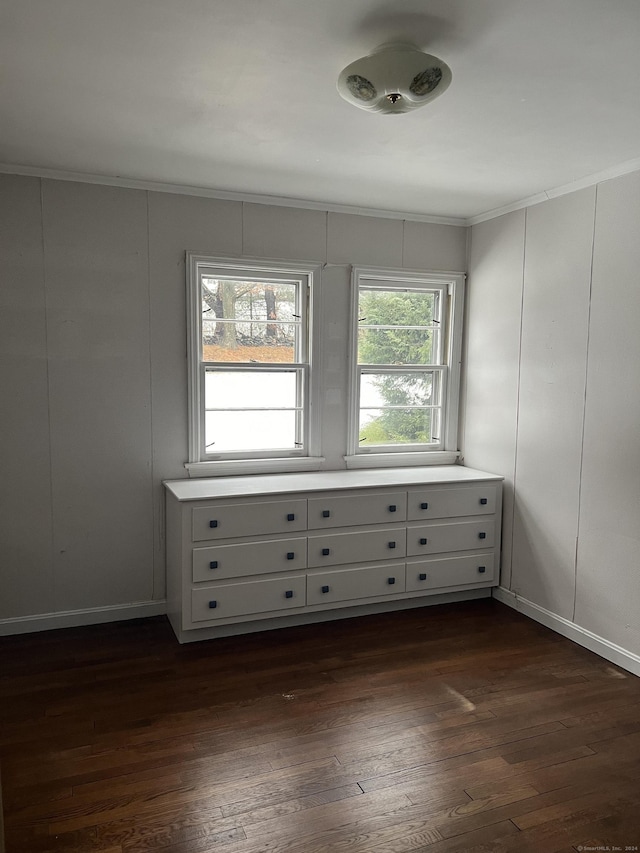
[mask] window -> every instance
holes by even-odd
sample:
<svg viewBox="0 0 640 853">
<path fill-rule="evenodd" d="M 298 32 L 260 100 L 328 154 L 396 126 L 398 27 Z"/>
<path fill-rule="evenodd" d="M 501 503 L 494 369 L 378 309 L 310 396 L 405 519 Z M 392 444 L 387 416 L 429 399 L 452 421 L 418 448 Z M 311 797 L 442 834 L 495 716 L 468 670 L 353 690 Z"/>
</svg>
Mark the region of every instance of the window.
<svg viewBox="0 0 640 853">
<path fill-rule="evenodd" d="M 237 460 L 299 459 L 311 456 L 315 446 L 310 415 L 312 397 L 311 350 L 312 294 L 317 268 L 301 265 L 284 266 L 273 262 L 207 258 L 190 255 L 188 288 L 189 350 L 190 467 L 203 463 Z"/>
<path fill-rule="evenodd" d="M 440 462 L 445 452 L 457 451 L 457 424 L 461 347 L 462 309 L 464 278 L 461 274 L 447 275 L 354 268 L 352 279 L 352 367 L 350 405 L 350 456 L 363 458 L 374 454 L 438 454 Z"/>
</svg>

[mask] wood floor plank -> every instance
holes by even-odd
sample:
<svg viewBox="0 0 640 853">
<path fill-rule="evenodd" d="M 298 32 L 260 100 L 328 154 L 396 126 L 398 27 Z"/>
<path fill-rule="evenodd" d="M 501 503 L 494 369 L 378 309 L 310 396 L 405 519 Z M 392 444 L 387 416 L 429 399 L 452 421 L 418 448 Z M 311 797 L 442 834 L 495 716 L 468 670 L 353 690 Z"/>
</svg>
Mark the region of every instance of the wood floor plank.
<svg viewBox="0 0 640 853">
<path fill-rule="evenodd" d="M 511 821 L 503 821 L 464 834 L 462 842 L 460 836 L 451 838 L 425 842 L 423 837 L 414 835 L 404 836 L 382 845 L 371 848 L 369 853 L 459 853 L 463 850 L 467 853 L 501 853 L 500 848 L 496 846 L 497 842 L 511 836 L 522 835 Z"/>
<path fill-rule="evenodd" d="M 181 843 L 192 837 L 205 837 L 212 834 L 224 835 L 240 825 L 236 820 L 222 817 L 219 808 L 211 806 L 207 798 L 193 800 L 187 804 L 168 804 L 162 810 L 143 815 L 137 814 L 102 823 L 95 828 L 98 843 L 106 846 L 119 844 L 126 850 L 130 849 L 143 851 L 161 849 L 172 843 Z"/>
<path fill-rule="evenodd" d="M 0 751 L 8 853 L 274 853 L 575 853 L 577 847 L 640 843 L 640 680 L 496 602 L 488 599 L 179 646 L 164 617 L 0 639 Z"/>
<path fill-rule="evenodd" d="M 516 815 L 511 819 L 519 829 L 523 830 L 543 824 L 574 816 L 578 812 L 595 807 L 601 807 L 603 800 L 603 790 L 595 790 L 584 794 L 525 813 Z M 615 798 L 607 798 L 612 810 L 622 803 L 630 807 L 631 803 L 628 798 L 615 796 Z M 634 793 L 638 787 L 633 787 Z"/>
<path fill-rule="evenodd" d="M 337 765 L 335 761 L 313 762 L 285 771 L 260 774 L 250 781 L 237 779 L 227 784 L 210 779 L 208 783 L 185 783 L 181 781 L 163 780 L 157 785 L 123 787 L 113 795 L 108 789 L 78 795 L 57 808 L 54 815 L 51 810 L 45 811 L 44 816 L 53 831 L 61 832 L 92 825 L 104 820 L 112 821 L 119 816 L 126 817 L 132 814 L 153 814 L 172 803 L 188 805 L 193 801 L 206 796 L 209 802 L 215 805 L 222 817 L 221 805 L 226 804 L 228 814 L 238 813 L 244 810 L 246 803 L 271 803 L 289 799 L 296 790 L 302 794 L 320 791 L 334 786 L 334 769 Z M 42 820 L 42 809 L 31 808 L 16 813 L 16 820 L 28 821 L 37 817 Z"/>
</svg>

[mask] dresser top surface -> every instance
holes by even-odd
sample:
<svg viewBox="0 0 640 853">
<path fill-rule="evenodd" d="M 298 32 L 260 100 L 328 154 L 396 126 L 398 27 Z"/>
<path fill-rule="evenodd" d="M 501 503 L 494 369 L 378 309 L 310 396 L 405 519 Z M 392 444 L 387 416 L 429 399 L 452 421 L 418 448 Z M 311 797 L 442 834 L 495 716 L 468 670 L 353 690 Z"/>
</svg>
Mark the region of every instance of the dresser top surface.
<svg viewBox="0 0 640 853">
<path fill-rule="evenodd" d="M 369 470 L 331 471 L 274 475 L 261 475 L 215 478 L 206 478 L 165 481 L 164 486 L 171 495 L 179 501 L 191 501 L 234 497 L 257 496 L 383 487 L 403 487 L 421 485 L 461 484 L 485 481 L 503 481 L 502 476 L 456 465 L 431 467 L 393 468 Z"/>
</svg>

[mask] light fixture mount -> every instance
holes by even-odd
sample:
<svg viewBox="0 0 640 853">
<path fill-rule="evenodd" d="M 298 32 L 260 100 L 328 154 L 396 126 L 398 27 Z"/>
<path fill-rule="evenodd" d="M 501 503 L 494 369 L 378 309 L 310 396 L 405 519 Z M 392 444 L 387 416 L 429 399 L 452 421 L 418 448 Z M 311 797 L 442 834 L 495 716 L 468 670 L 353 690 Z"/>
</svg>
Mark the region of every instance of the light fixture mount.
<svg viewBox="0 0 640 853">
<path fill-rule="evenodd" d="M 452 74 L 448 65 L 437 57 L 423 52 L 416 45 L 402 42 L 383 44 L 370 54 L 355 61 L 344 68 L 338 77 L 337 88 L 342 98 L 357 107 L 374 112 L 390 114 L 406 113 L 429 103 L 445 91 L 451 83 Z"/>
</svg>

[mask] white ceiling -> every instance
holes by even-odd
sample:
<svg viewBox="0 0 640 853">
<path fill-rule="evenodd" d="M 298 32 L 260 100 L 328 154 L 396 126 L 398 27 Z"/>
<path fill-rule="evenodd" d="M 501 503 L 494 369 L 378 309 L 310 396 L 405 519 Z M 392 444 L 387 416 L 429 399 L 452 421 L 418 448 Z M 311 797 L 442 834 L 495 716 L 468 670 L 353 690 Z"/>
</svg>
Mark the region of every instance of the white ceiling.
<svg viewBox="0 0 640 853">
<path fill-rule="evenodd" d="M 640 166 L 640 0 L 236 0 L 3 0 L 0 24 L 0 170 L 43 174 L 66 173 L 178 185 L 415 214 L 468 218 L 626 164 Z M 374 115 L 350 106 L 337 95 L 335 81 L 342 67 L 388 40 L 410 40 L 445 60 L 454 72 L 450 90 L 424 109 L 402 115 Z"/>
</svg>

